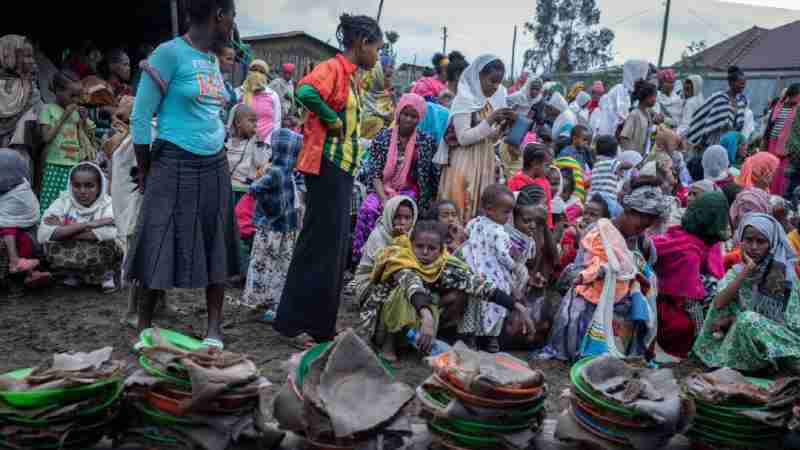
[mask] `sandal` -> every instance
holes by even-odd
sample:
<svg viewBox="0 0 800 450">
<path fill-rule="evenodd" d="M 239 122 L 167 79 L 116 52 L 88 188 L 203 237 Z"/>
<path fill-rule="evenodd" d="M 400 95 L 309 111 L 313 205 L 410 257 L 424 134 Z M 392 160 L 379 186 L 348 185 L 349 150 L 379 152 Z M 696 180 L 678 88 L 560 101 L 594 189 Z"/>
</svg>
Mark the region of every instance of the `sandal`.
<svg viewBox="0 0 800 450">
<path fill-rule="evenodd" d="M 49 286 L 52 282 L 52 275 L 47 272 L 43 272 L 33 271 L 25 278 L 24 283 L 26 287 L 35 289 L 42 288 Z"/>
<path fill-rule="evenodd" d="M 316 339 L 304 332 L 296 336 L 291 338 L 287 337 L 283 338 L 287 341 L 287 344 L 294 348 L 305 351 L 317 345 Z"/>
<path fill-rule="evenodd" d="M 215 348 L 221 351 L 224 350 L 224 345 L 222 341 L 214 338 L 207 338 L 202 341 L 202 346 L 210 348 Z"/>
</svg>

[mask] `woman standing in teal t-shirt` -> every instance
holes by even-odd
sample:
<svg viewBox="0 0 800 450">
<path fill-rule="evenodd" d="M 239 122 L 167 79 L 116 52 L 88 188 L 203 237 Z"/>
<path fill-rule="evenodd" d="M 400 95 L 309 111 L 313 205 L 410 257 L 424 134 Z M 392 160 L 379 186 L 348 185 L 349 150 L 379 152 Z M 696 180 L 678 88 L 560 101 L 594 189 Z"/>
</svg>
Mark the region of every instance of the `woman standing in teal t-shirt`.
<svg viewBox="0 0 800 450">
<path fill-rule="evenodd" d="M 135 240 L 128 255 L 127 272 L 129 278 L 140 285 L 139 332 L 151 326 L 153 309 L 159 291 L 174 288 L 205 288 L 208 313 L 207 345 L 222 348 L 222 313 L 225 280 L 241 273 L 238 256 L 238 232 L 234 218 L 230 176 L 223 147 L 225 132 L 220 113 L 225 105 L 225 86 L 214 50 L 218 44 L 230 40 L 234 23 L 235 7 L 233 0 L 193 0 L 187 4 L 190 27 L 186 34 L 160 45 L 142 66 L 144 72 L 137 93 L 132 116 L 132 134 L 137 159 L 139 188 L 144 194 Z M 150 122 L 156 115 L 158 138 L 152 142 Z"/>
</svg>

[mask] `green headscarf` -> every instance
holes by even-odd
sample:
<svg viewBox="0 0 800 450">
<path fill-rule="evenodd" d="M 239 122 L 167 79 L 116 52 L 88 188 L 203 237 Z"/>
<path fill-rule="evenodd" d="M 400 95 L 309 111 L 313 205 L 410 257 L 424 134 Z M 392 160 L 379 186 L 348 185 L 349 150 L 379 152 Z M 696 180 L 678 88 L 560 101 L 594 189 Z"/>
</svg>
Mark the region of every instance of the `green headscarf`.
<svg viewBox="0 0 800 450">
<path fill-rule="evenodd" d="M 729 230 L 729 221 L 728 217 L 729 205 L 726 197 L 722 192 L 717 191 L 703 193 L 694 199 L 688 206 L 682 219 L 682 226 L 685 231 L 698 237 L 707 243 L 714 243 L 724 241 L 728 239 L 730 235 Z"/>
</svg>

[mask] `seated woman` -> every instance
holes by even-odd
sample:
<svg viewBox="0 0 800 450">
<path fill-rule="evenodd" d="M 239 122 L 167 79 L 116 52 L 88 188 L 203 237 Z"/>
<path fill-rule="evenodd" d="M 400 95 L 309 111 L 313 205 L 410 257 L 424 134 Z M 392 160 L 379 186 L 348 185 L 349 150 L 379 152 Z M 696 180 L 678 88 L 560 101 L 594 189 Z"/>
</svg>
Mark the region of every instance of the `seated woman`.
<svg viewBox="0 0 800 450">
<path fill-rule="evenodd" d="M 27 163 L 17 151 L 8 149 L 0 149 L 0 284 L 8 284 L 11 297 L 20 297 L 23 293 L 22 278 L 27 274 L 26 282 L 30 283 L 48 275 L 33 271 L 39 264 L 39 260 L 31 259 L 34 255 L 34 247 L 31 232 L 39 220 L 39 204 L 27 178 Z"/>
<path fill-rule="evenodd" d="M 632 180 L 630 184 L 630 192 L 624 195 L 622 203 L 625 212 L 611 222 L 603 219 L 588 229 L 571 269 L 566 275 L 570 289 L 561 302 L 560 309 L 555 318 L 553 329 L 546 346 L 538 357 L 546 359 L 574 360 L 588 353 L 584 341 L 592 340 L 587 334 L 602 296 L 605 273 L 608 264 L 606 252 L 612 249 L 621 261 L 631 259 L 633 267 L 622 264 L 616 279 L 614 294 L 614 336 L 607 336 L 605 340 L 616 339 L 626 341 L 624 351 L 628 356 L 643 355 L 654 332 L 646 326 L 642 329 L 633 322 L 642 319 L 634 315 L 634 301 L 641 300 L 640 296 L 630 295 L 637 292 L 637 283 L 633 278 L 650 280 L 650 267 L 656 259 L 656 252 L 650 240 L 644 236 L 645 231 L 654 224 L 666 209 L 667 204 L 658 179 L 643 176 Z M 651 328 L 655 312 L 649 314 Z M 641 286 L 640 290 L 645 291 L 646 286 Z M 621 238 L 623 246 L 618 245 Z"/>
<path fill-rule="evenodd" d="M 371 286 L 371 278 L 377 254 L 386 247 L 392 244 L 395 238 L 410 233 L 418 219 L 418 210 L 416 204 L 412 198 L 404 195 L 398 195 L 388 200 L 384 209 L 382 215 L 375 228 L 370 235 L 364 247 L 362 256 L 355 271 L 352 286 L 354 291 L 356 303 L 361 305 Z"/>
<path fill-rule="evenodd" d="M 362 181 L 367 188 L 368 194 L 359 210 L 353 238 L 352 262 L 358 262 L 361 258 L 362 249 L 388 199 L 400 194 L 406 195 L 414 199 L 422 210 L 427 210 L 438 189 L 438 176 L 432 160 L 437 147 L 432 138 L 423 132 L 417 130 L 417 125 L 426 115 L 426 104 L 423 98 L 414 94 L 406 94 L 401 99 L 395 111 L 395 126 L 384 130 L 376 136 L 369 150 L 369 162 L 365 167 L 365 177 Z"/>
<path fill-rule="evenodd" d="M 118 232 L 114 223 L 112 202 L 108 193 L 107 182 L 99 167 L 89 162 L 81 162 L 70 171 L 69 180 L 69 189 L 61 193 L 58 199 L 45 211 L 38 233 L 38 241 L 45 246 L 48 261 L 54 271 L 63 272 L 66 276 L 64 284 L 71 287 L 77 287 L 81 284 L 100 285 L 105 293 L 112 293 L 117 290 L 115 276 L 120 267 L 122 255 L 121 246 L 117 240 Z"/>
<path fill-rule="evenodd" d="M 410 239 L 403 235 L 378 254 L 371 277 L 374 287 L 362 305 L 360 331 L 382 348 L 384 357 L 388 360 L 396 360 L 396 344 L 408 329 L 417 329 L 420 336 L 418 343 L 419 348 L 424 354 L 429 351 L 440 324 L 462 314 L 467 295 L 498 304 L 508 309 L 516 308 L 513 298 L 503 292 L 481 276 L 472 273 L 464 262 L 451 256 L 444 248 L 446 230 L 441 224 L 430 221 L 422 221 L 415 227 Z"/>
<path fill-rule="evenodd" d="M 716 283 L 724 274 L 720 244 L 729 238 L 728 203 L 722 192 L 702 193 L 690 203 L 682 219 L 682 224 L 670 227 L 665 235 L 655 236 L 652 240 L 658 255 L 658 260 L 654 268 L 658 278 L 658 344 L 670 355 L 681 358 L 687 358 L 695 337 L 701 329 L 708 304 L 716 291 Z"/>
<path fill-rule="evenodd" d="M 737 231 L 736 238 L 741 244 L 743 262 L 729 270 L 722 281 L 699 336 L 691 351 L 706 365 L 713 368 L 728 367 L 747 372 L 782 366 L 797 371 L 800 360 L 800 301 L 797 288 L 797 277 L 793 269 L 796 257 L 780 224 L 770 215 L 754 213 L 744 217 Z"/>
</svg>

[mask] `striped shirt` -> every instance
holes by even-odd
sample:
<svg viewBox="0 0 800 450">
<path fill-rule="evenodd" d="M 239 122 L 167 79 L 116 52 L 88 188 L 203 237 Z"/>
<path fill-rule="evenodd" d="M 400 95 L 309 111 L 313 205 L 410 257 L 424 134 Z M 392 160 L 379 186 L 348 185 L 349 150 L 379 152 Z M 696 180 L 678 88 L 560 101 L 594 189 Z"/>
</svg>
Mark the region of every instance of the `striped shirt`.
<svg viewBox="0 0 800 450">
<path fill-rule="evenodd" d="M 693 115 L 687 137 L 689 142 L 694 145 L 703 144 L 712 137 L 718 136 L 727 131 L 741 131 L 744 125 L 745 113 L 748 106 L 748 100 L 744 95 L 740 94 L 736 96 L 735 106 L 731 105 L 731 99 L 728 91 L 720 91 L 711 96 L 697 110 Z"/>
<path fill-rule="evenodd" d="M 603 159 L 596 162 L 592 171 L 590 188 L 587 200 L 591 198 L 594 194 L 601 193 L 605 193 L 615 197 L 619 194 L 620 180 L 616 172 L 618 168 L 619 162 L 615 159 Z"/>
<path fill-rule="evenodd" d="M 791 106 L 784 106 L 778 114 L 774 122 L 770 135 L 770 139 L 777 139 L 779 138 L 787 120 L 790 115 L 791 115 L 793 107 Z"/>
<path fill-rule="evenodd" d="M 325 140 L 323 148 L 323 155 L 346 173 L 355 176 L 359 169 L 362 161 L 363 151 L 359 142 L 360 136 L 361 101 L 358 91 L 354 84 L 352 83 L 346 106 L 338 115 L 343 124 L 344 136 L 342 139 L 328 135 Z"/>
</svg>

